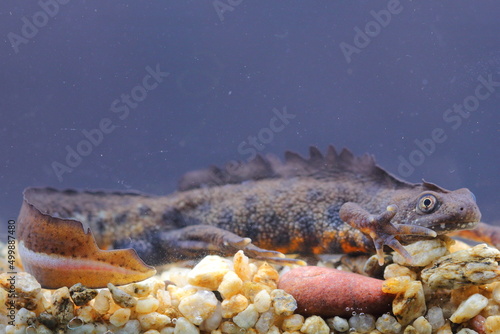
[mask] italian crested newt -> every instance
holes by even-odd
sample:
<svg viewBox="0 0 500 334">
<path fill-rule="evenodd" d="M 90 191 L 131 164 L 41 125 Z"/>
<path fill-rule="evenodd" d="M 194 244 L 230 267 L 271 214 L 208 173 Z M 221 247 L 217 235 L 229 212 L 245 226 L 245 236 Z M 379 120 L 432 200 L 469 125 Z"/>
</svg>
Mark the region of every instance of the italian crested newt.
<svg viewBox="0 0 500 334">
<path fill-rule="evenodd" d="M 46 188 L 31 188 L 26 190 L 19 220 L 18 237 L 21 256 L 26 269 L 35 275 L 43 286 L 54 287 L 80 282 L 89 286 L 103 286 L 110 281 L 120 285 L 153 275 L 154 269 L 141 261 L 154 266 L 175 261 L 200 257 L 207 254 L 231 255 L 242 248 L 249 257 L 287 263 L 301 263 L 301 261 L 284 257 L 283 252 L 310 255 L 328 253 L 376 253 L 383 263 L 383 248 L 387 245 L 411 262 L 411 257 L 401 245 L 452 231 L 475 228 L 481 216 L 473 194 L 466 188 L 450 191 L 428 182 L 413 184 L 399 180 L 378 166 L 371 155 L 356 157 L 346 148 L 339 153 L 330 145 L 325 155 L 313 146 L 308 159 L 287 151 L 284 163 L 275 157 L 258 157 L 251 162 L 190 172 L 181 179 L 178 191 L 166 196 L 151 196 L 133 193 L 57 190 Z"/>
</svg>

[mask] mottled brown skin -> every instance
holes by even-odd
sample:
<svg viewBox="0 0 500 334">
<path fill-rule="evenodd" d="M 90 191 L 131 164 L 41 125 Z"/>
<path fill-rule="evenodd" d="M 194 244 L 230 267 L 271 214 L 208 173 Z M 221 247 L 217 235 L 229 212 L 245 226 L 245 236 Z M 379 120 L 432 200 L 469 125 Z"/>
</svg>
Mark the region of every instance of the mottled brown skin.
<svg viewBox="0 0 500 334">
<path fill-rule="evenodd" d="M 308 255 L 328 253 L 378 253 L 381 257 L 383 245 L 387 245 L 409 258 L 400 244 L 456 230 L 473 228 L 480 219 L 480 213 L 472 193 L 467 189 L 449 191 L 429 183 L 412 184 L 396 179 L 375 164 L 372 156 L 355 157 L 345 149 L 338 155 L 331 146 L 325 155 L 313 147 L 307 160 L 294 153 L 287 152 L 284 164 L 272 157 L 265 159 L 260 157 L 249 163 L 222 169 L 216 168 L 188 173 L 180 182 L 180 191 L 167 196 L 159 197 L 121 193 L 59 191 L 51 189 L 32 189 L 29 201 L 41 210 L 55 216 L 75 219 L 90 227 L 99 246 L 103 248 L 120 248 L 133 247 L 146 263 L 154 265 L 216 253 L 227 255 L 242 248 L 249 256 L 286 262 L 278 252 Z"/>
</svg>

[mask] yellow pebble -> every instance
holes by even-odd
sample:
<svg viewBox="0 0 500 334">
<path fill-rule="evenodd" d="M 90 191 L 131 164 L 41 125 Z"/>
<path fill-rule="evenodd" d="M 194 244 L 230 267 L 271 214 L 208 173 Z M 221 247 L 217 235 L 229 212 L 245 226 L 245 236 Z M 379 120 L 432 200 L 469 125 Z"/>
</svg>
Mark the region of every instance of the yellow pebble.
<svg viewBox="0 0 500 334">
<path fill-rule="evenodd" d="M 130 318 L 131 310 L 128 308 L 122 308 L 117 310 L 116 310 L 110 318 L 109 320 L 111 324 L 117 327 L 123 326 L 129 319 Z"/>
<path fill-rule="evenodd" d="M 230 298 L 231 297 L 236 294 L 240 293 L 243 286 L 243 282 L 239 276 L 233 271 L 228 271 L 224 276 L 222 281 L 218 288 L 219 293 L 220 292 L 224 299 Z"/>
<path fill-rule="evenodd" d="M 486 318 L 485 325 L 485 330 L 486 334 L 495 334 L 500 332 L 500 316 L 496 315 L 497 316 L 491 316 Z"/>
<path fill-rule="evenodd" d="M 149 313 L 154 312 L 158 309 L 160 303 L 157 299 L 150 297 L 147 298 L 138 300 L 134 310 L 138 313 L 145 314 Z"/>
<path fill-rule="evenodd" d="M 231 318 L 238 313 L 239 313 L 246 309 L 249 303 L 247 298 L 240 294 L 236 294 L 238 295 L 233 296 L 230 298 L 223 301 L 221 305 L 222 307 L 222 317 L 225 318 Z"/>
</svg>

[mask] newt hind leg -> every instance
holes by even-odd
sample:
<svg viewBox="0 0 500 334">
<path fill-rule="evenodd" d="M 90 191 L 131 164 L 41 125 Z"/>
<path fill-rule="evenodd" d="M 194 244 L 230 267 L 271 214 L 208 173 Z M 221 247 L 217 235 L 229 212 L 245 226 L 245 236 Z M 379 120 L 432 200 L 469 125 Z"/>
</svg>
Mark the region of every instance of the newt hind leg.
<svg viewBox="0 0 500 334">
<path fill-rule="evenodd" d="M 410 235 L 426 237 L 434 237 L 437 235 L 435 231 L 422 226 L 403 224 L 395 224 L 391 223 L 392 218 L 396 215 L 398 209 L 396 205 L 389 205 L 385 211 L 378 215 L 373 215 L 368 212 L 355 203 L 348 202 L 341 207 L 339 212 L 340 218 L 351 226 L 357 229 L 373 240 L 374 245 L 379 261 L 380 266 L 384 264 L 384 258 L 383 247 L 385 244 L 405 258 L 408 263 L 412 263 L 412 258 L 396 237 L 401 236 Z"/>
<path fill-rule="evenodd" d="M 247 238 L 241 237 L 229 231 L 210 225 L 192 225 L 183 228 L 167 231 L 151 231 L 139 238 L 125 240 L 115 243 L 115 248 L 134 248 L 140 257 L 147 263 L 154 266 L 179 261 L 199 258 L 211 254 L 216 254 L 222 256 L 231 256 L 239 250 L 243 250 L 247 256 L 255 259 L 267 261 L 280 264 L 306 264 L 302 261 L 285 257 L 282 253 L 275 251 L 262 249 L 251 243 L 251 239 Z"/>
</svg>

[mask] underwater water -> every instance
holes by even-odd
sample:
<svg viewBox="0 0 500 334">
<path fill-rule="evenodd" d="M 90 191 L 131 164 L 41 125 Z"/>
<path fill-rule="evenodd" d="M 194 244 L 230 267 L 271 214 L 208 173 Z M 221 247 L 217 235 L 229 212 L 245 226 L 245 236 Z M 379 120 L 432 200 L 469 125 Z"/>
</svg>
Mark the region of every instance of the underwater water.
<svg viewBox="0 0 500 334">
<path fill-rule="evenodd" d="M 282 155 L 287 149 L 306 154 L 311 144 L 324 151 L 329 144 L 350 149 L 356 154 L 371 153 L 386 170 L 410 182 L 430 181 L 448 189 L 467 187 L 475 194 L 485 222 L 498 224 L 499 185 L 500 76 L 499 3 L 494 1 L 331 1 L 274 3 L 269 1 L 229 0 L 151 2 L 43 0 L 27 4 L 11 0 L 0 3 L 1 50 L 0 55 L 0 237 L 6 240 L 8 219 L 16 219 L 22 200 L 22 190 L 33 185 L 60 188 L 132 190 L 163 195 L 175 191 L 179 177 L 187 171 L 238 160 L 247 161 L 257 153 Z"/>
</svg>

